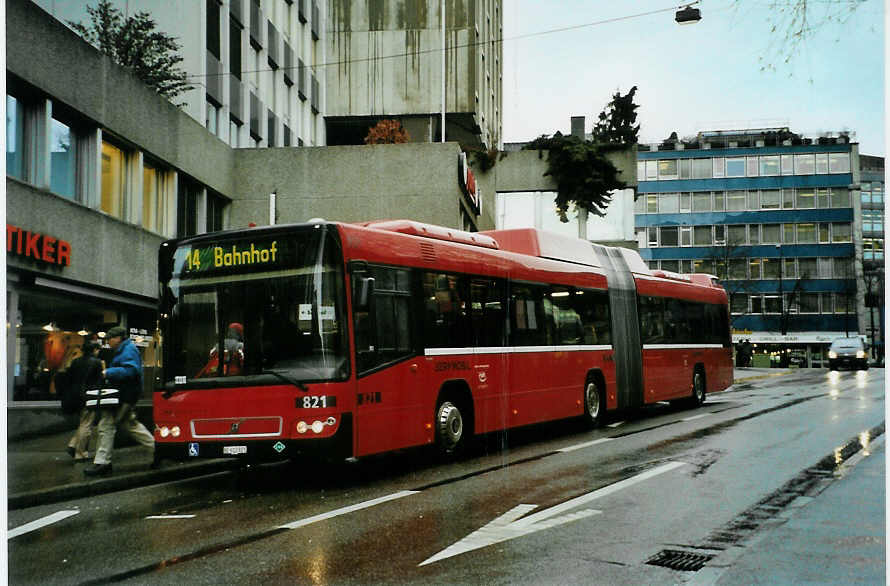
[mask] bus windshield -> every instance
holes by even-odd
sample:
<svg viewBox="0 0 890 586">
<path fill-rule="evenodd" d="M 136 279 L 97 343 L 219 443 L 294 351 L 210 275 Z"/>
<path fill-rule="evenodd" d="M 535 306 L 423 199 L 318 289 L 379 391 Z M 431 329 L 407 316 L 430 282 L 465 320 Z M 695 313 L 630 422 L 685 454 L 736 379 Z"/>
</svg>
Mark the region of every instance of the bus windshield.
<svg viewBox="0 0 890 586">
<path fill-rule="evenodd" d="M 205 239 L 180 245 L 167 255 L 167 280 L 161 282 L 162 299 L 161 320 L 164 384 L 184 385 L 201 378 L 202 383 L 237 384 L 263 384 L 267 381 L 245 380 L 258 377 L 295 383 L 342 380 L 349 375 L 342 252 L 334 229 L 324 224 L 280 232 L 233 236 L 222 234 L 217 240 Z"/>
</svg>

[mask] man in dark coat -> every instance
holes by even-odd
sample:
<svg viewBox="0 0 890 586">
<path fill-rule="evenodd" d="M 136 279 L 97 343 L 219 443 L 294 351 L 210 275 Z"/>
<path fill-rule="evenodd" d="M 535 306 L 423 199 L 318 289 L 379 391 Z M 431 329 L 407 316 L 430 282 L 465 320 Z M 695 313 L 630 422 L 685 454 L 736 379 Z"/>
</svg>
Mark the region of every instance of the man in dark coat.
<svg viewBox="0 0 890 586">
<path fill-rule="evenodd" d="M 104 363 L 98 358 L 99 344 L 89 340 L 83 344 L 82 355 L 75 359 L 68 368 L 69 383 L 70 387 L 68 391 L 70 396 L 63 399 L 63 407 L 66 402 L 71 413 L 80 410 L 80 420 L 77 430 L 68 443 L 67 451 L 76 461 L 83 461 L 89 459 L 88 447 L 92 426 L 95 416 L 95 411 L 84 408 L 84 390 L 102 387 L 103 380 L 102 373 Z"/>
</svg>

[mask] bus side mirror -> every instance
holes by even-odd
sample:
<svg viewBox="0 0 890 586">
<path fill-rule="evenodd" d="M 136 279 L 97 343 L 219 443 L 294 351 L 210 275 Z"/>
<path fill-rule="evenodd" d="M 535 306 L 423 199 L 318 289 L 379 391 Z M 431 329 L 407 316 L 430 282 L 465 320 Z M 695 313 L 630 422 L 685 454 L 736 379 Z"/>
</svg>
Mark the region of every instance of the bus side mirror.
<svg viewBox="0 0 890 586">
<path fill-rule="evenodd" d="M 355 310 L 360 311 L 367 311 L 369 310 L 374 291 L 375 279 L 372 277 L 367 277 L 359 279 L 358 287 L 355 296 Z"/>
</svg>

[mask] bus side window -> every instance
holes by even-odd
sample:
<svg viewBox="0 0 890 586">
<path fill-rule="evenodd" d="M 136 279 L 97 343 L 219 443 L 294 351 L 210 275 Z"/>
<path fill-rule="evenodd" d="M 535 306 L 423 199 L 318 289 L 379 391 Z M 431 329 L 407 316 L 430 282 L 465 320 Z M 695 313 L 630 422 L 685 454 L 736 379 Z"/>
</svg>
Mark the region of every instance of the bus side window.
<svg viewBox="0 0 890 586">
<path fill-rule="evenodd" d="M 504 319 L 503 298 L 504 282 L 494 279 L 472 278 L 470 287 L 471 318 L 474 346 L 479 347 L 499 347 L 504 345 Z"/>
<path fill-rule="evenodd" d="M 425 272 L 422 276 L 423 316 L 423 346 L 427 348 L 464 347 L 469 345 L 468 333 L 469 327 L 467 309 L 466 278 L 461 276 L 442 273 Z"/>
<path fill-rule="evenodd" d="M 581 319 L 584 330 L 584 344 L 591 344 L 606 345 L 611 344 L 611 321 L 608 292 L 588 289 L 575 291 L 573 302 Z"/>
</svg>

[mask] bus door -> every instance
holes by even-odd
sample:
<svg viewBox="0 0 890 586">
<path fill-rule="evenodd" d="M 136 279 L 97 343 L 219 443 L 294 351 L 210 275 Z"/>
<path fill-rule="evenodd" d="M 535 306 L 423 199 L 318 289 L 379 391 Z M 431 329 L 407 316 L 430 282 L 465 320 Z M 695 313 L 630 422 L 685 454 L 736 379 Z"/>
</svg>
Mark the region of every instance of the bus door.
<svg viewBox="0 0 890 586">
<path fill-rule="evenodd" d="M 412 273 L 411 269 L 371 266 L 366 272 L 353 274 L 353 310 L 354 314 L 356 377 L 354 420 L 354 454 L 360 456 L 422 444 L 427 434 L 423 423 L 431 419 L 423 401 L 427 370 L 424 366 L 424 356 L 418 356 L 412 286 Z"/>
<path fill-rule="evenodd" d="M 636 288 L 633 276 L 624 257 L 618 249 L 593 244 L 593 248 L 602 267 L 607 274 L 612 330 L 613 357 L 616 367 L 616 385 L 618 408 L 633 408 L 642 406 L 644 401 L 643 388 L 642 350 L 639 325 Z"/>
</svg>

